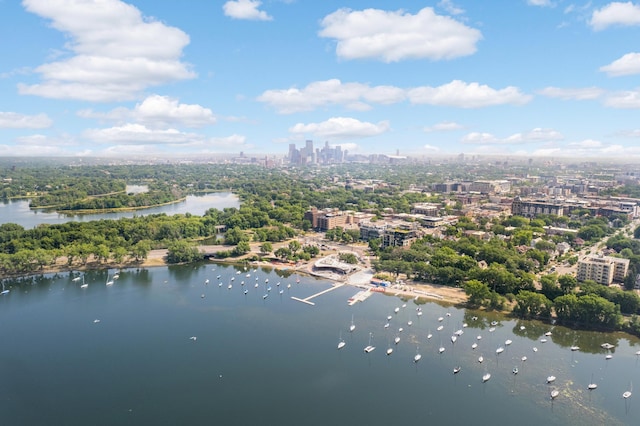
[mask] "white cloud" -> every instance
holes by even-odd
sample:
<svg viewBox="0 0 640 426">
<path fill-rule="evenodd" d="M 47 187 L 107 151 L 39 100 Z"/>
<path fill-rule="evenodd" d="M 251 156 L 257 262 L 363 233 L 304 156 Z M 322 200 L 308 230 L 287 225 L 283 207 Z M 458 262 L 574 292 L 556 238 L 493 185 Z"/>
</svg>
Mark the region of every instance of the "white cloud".
<svg viewBox="0 0 640 426">
<path fill-rule="evenodd" d="M 426 127 L 425 126 L 424 131 L 428 133 L 431 132 L 448 131 L 452 131 L 461 129 L 464 127 L 463 126 L 455 122 L 442 122 L 434 125 L 430 127 Z"/>
<path fill-rule="evenodd" d="M 423 146 L 423 149 L 427 151 L 435 152 L 440 151 L 440 148 L 427 144 Z"/>
<path fill-rule="evenodd" d="M 544 143 L 558 141 L 564 138 L 562 134 L 552 129 L 534 128 L 533 130 L 523 133 L 516 133 L 505 138 L 499 138 L 490 133 L 472 132 L 464 136 L 460 141 L 465 144 L 488 145 L 517 145 L 531 143 Z"/>
<path fill-rule="evenodd" d="M 394 11 L 386 11 L 378 9 L 369 9 L 354 11 L 344 8 L 330 14 L 322 19 L 320 36 L 337 40 L 336 54 L 342 59 L 357 59 L 374 58 L 388 63 L 409 59 L 420 59 L 425 58 L 433 60 L 449 59 L 474 54 L 477 49 L 476 45 L 482 36 L 480 31 L 469 27 L 447 16 L 437 15 L 432 8 L 426 7 L 413 15 L 402 10 Z"/>
<path fill-rule="evenodd" d="M 593 12 L 590 22 L 589 22 L 592 28 L 597 31 L 605 29 L 610 26 L 618 25 L 621 26 L 629 26 L 640 25 L 640 5 L 636 5 L 630 1 L 628 2 L 613 2 Z"/>
<path fill-rule="evenodd" d="M 102 129 L 88 129 L 83 133 L 83 137 L 93 142 L 98 143 L 142 145 L 163 145 L 167 144 L 174 145 L 181 145 L 201 142 L 205 139 L 199 134 L 181 132 L 175 129 L 158 130 L 149 128 L 139 124 L 126 124 L 126 125 Z"/>
<path fill-rule="evenodd" d="M 543 7 L 551 7 L 555 5 L 549 0 L 527 0 L 527 4 L 534 6 Z"/>
<path fill-rule="evenodd" d="M 225 15 L 235 19 L 258 20 L 266 21 L 274 19 L 265 12 L 258 9 L 262 2 L 258 0 L 236 0 L 234 1 L 227 1 L 223 6 L 224 13 Z"/>
<path fill-rule="evenodd" d="M 537 92 L 540 94 L 552 98 L 557 98 L 565 100 L 591 100 L 599 98 L 606 92 L 598 87 L 578 88 L 569 88 L 547 87 Z"/>
<path fill-rule="evenodd" d="M 457 6 L 450 0 L 440 0 L 437 5 L 439 7 L 443 9 L 448 13 L 452 15 L 457 15 L 465 13 L 465 10 Z"/>
<path fill-rule="evenodd" d="M 393 86 L 371 86 L 360 83 L 343 83 L 337 79 L 329 79 L 331 80 L 312 82 L 302 89 L 294 88 L 278 90 L 268 90 L 258 97 L 257 100 L 268 104 L 285 114 L 304 111 L 310 111 L 320 107 L 336 105 L 343 105 L 349 109 L 360 110 L 370 109 L 369 103 L 388 104 L 399 102 L 405 98 L 404 90 Z"/>
<path fill-rule="evenodd" d="M 34 115 L 26 115 L 13 112 L 0 112 L 0 128 L 11 128 L 40 129 L 50 127 L 53 122 L 45 113 Z"/>
<path fill-rule="evenodd" d="M 442 106 L 450 106 L 464 108 L 475 108 L 498 105 L 511 104 L 519 105 L 527 103 L 531 100 L 531 96 L 522 94 L 518 88 L 511 86 L 498 90 L 492 88 L 486 85 L 481 85 L 477 83 L 467 83 L 459 80 L 455 80 L 447 84 L 437 87 L 424 86 L 415 88 L 408 91 L 408 96 L 411 102 L 415 104 L 426 104 Z"/>
<path fill-rule="evenodd" d="M 332 139 L 351 138 L 360 138 L 376 136 L 386 132 L 390 129 L 390 123 L 387 121 L 382 121 L 376 124 L 368 122 L 363 122 L 353 118 L 345 117 L 333 117 L 323 122 L 306 124 L 298 123 L 289 129 L 289 132 L 299 134 L 311 134 Z"/>
<path fill-rule="evenodd" d="M 624 55 L 610 64 L 600 68 L 600 71 L 605 72 L 610 76 L 622 76 L 629 75 L 640 74 L 640 53 L 629 53 Z"/>
<path fill-rule="evenodd" d="M 287 89 L 267 90 L 256 99 L 268 104 L 285 114 L 313 110 L 320 107 L 342 105 L 349 109 L 356 110 L 369 110 L 372 103 L 381 104 L 391 104 L 400 102 L 408 98 L 413 104 L 426 104 L 467 108 L 477 108 L 504 104 L 521 105 L 530 101 L 531 96 L 522 94 L 518 88 L 511 86 L 497 90 L 485 85 L 477 83 L 468 83 L 457 80 L 438 87 L 423 86 L 410 89 L 404 89 L 393 86 L 371 86 L 361 83 L 343 83 L 337 79 L 309 83 L 304 89 L 293 88 Z"/>
<path fill-rule="evenodd" d="M 569 147 L 579 149 L 599 149 L 603 147 L 603 143 L 600 141 L 589 139 L 585 140 L 576 142 L 572 142 L 568 144 Z"/>
<path fill-rule="evenodd" d="M 625 91 L 615 92 L 608 95 L 604 102 L 605 106 L 614 108 L 627 109 L 635 109 L 640 108 L 640 90 L 636 90 L 634 91 Z"/>
<path fill-rule="evenodd" d="M 181 104 L 178 100 L 165 96 L 153 95 L 148 97 L 132 109 L 122 107 L 114 109 L 106 113 L 95 112 L 91 110 L 83 110 L 78 112 L 79 116 L 85 118 L 95 118 L 112 121 L 119 123 L 130 121 L 156 128 L 164 127 L 175 125 L 189 127 L 199 127 L 216 124 L 216 118 L 211 110 L 196 104 Z"/>
<path fill-rule="evenodd" d="M 181 30 L 143 16 L 137 8 L 118 0 L 102 0 L 98 2 L 89 2 L 81 0 L 22 0 L 26 10 L 50 20 L 52 27 L 64 33 L 68 39 L 65 48 L 73 54 L 70 58 L 41 65 L 35 69 L 42 77 L 42 83 L 30 85 L 18 84 L 19 93 L 45 97 L 94 101 L 110 101 L 134 99 L 146 88 L 177 80 L 188 79 L 196 76 L 180 59 L 182 50 L 189 42 L 189 37 Z"/>
</svg>

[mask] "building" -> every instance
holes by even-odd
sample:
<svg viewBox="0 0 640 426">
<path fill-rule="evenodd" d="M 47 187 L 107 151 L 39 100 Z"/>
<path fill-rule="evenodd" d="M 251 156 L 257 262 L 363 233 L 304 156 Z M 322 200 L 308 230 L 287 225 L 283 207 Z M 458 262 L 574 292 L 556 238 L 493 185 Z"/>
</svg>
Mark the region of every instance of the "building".
<svg viewBox="0 0 640 426">
<path fill-rule="evenodd" d="M 577 276 L 578 281 L 592 280 L 600 284 L 609 285 L 615 282 L 623 282 L 628 272 L 629 264 L 629 259 L 598 255 L 600 256 L 590 256 L 578 261 Z"/>
<path fill-rule="evenodd" d="M 564 216 L 564 208 L 561 202 L 538 200 L 523 200 L 519 197 L 515 197 L 512 203 L 512 214 L 527 217 L 534 217 L 541 214 L 549 215 Z"/>
<path fill-rule="evenodd" d="M 438 216 L 441 208 L 441 204 L 431 203 L 414 203 L 412 207 L 411 214 L 419 214 L 427 216 Z"/>
<path fill-rule="evenodd" d="M 358 218 L 352 211 L 341 211 L 337 209 L 331 209 L 331 208 L 320 210 L 314 207 L 304 213 L 304 219 L 309 221 L 313 230 L 325 231 L 339 227 L 345 227 L 357 223 Z"/>
<path fill-rule="evenodd" d="M 409 246 L 417 239 L 418 224 L 415 222 L 401 222 L 364 222 L 360 224 L 360 238 L 364 241 L 368 241 L 372 239 L 380 239 L 382 248 L 391 247 L 404 247 Z"/>
</svg>

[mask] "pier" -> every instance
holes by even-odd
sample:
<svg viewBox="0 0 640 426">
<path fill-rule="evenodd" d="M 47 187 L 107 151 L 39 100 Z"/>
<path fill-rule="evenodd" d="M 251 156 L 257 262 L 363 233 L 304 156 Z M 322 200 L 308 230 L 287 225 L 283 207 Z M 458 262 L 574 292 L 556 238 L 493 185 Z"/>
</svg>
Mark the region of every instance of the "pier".
<svg viewBox="0 0 640 426">
<path fill-rule="evenodd" d="M 368 290 L 362 290 L 357 293 L 348 300 L 348 304 L 351 306 L 358 302 L 362 302 L 372 295 L 371 289 L 366 289 Z"/>
<path fill-rule="evenodd" d="M 292 296 L 291 299 L 314 306 L 315 304 L 316 303 L 309 301 L 312 299 L 336 289 L 343 286 L 345 284 L 336 284 L 336 285 L 312 295 L 308 297 L 303 299 Z"/>
</svg>

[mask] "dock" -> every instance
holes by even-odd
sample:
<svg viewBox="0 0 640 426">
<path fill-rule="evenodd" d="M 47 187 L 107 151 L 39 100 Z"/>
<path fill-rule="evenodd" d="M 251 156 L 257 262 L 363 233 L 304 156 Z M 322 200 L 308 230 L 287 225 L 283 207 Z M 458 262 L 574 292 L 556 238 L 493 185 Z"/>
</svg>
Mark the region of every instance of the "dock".
<svg viewBox="0 0 640 426">
<path fill-rule="evenodd" d="M 357 293 L 348 300 L 348 304 L 351 306 L 358 302 L 362 302 L 372 295 L 371 289 L 366 289 L 368 290 L 362 290 Z"/>
<path fill-rule="evenodd" d="M 336 285 L 312 295 L 308 297 L 303 299 L 296 297 L 292 296 L 291 299 L 297 301 L 314 306 L 315 304 L 316 303 L 309 301 L 312 299 L 317 297 L 334 290 L 343 286 L 345 284 L 336 284 Z"/>
</svg>

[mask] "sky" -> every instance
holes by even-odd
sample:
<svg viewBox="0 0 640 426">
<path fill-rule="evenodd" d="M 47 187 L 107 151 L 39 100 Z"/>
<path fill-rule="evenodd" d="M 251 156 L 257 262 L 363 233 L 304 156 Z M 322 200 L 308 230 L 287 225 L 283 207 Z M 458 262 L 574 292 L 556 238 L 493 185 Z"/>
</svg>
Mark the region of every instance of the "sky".
<svg viewBox="0 0 640 426">
<path fill-rule="evenodd" d="M 301 148 L 305 140 L 313 140 L 316 147 L 338 145 L 351 154 L 380 154 L 431 157 L 446 155 L 494 155 L 563 158 L 601 158 L 640 159 L 640 1 L 506 0 L 368 0 L 0 0 L 0 156 L 149 157 L 207 157 L 219 154 L 286 155 L 291 143 Z"/>
</svg>

